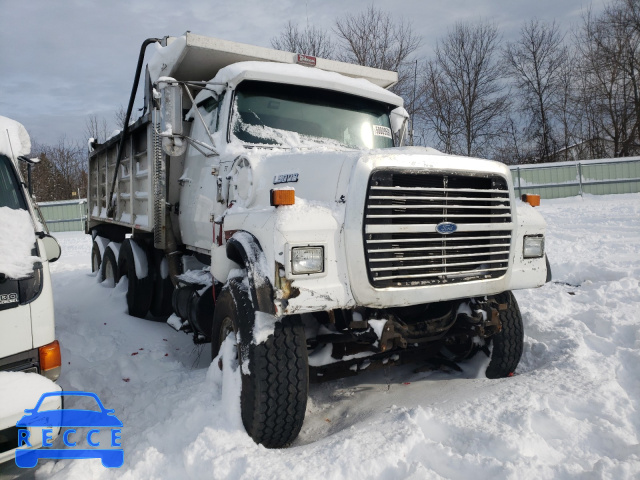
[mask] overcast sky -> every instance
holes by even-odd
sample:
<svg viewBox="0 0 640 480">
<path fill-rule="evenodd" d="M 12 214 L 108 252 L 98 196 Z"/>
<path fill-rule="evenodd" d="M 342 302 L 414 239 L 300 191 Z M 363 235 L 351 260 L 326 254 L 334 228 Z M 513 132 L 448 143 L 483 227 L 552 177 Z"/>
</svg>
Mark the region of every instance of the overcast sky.
<svg viewBox="0 0 640 480">
<path fill-rule="evenodd" d="M 94 114 L 105 118 L 115 127 L 114 112 L 121 106 L 127 105 L 141 43 L 147 38 L 180 35 L 188 30 L 194 33 L 263 46 L 270 46 L 270 39 L 279 34 L 289 19 L 303 27 L 307 23 L 325 29 L 331 29 L 337 16 L 363 11 L 372 0 L 224 0 L 87 1 L 83 0 L 0 0 L 0 114 L 22 122 L 36 142 L 55 144 L 65 135 L 67 140 L 85 142 L 84 133 L 87 116 Z M 583 11 L 590 6 L 596 12 L 601 10 L 606 0 L 398 0 L 394 2 L 373 1 L 378 8 L 397 7 L 397 11 L 389 11 L 395 17 L 409 19 L 424 43 L 419 57 L 428 57 L 436 41 L 457 21 L 494 20 L 506 40 L 516 38 L 522 21 L 536 17 L 544 21 L 556 20 L 566 29 L 580 22 Z"/>
</svg>

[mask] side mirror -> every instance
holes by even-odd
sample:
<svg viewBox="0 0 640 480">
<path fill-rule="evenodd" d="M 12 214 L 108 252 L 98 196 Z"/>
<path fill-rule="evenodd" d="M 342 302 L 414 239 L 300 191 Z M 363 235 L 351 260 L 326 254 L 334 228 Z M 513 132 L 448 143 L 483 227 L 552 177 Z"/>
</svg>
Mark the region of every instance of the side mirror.
<svg viewBox="0 0 640 480">
<path fill-rule="evenodd" d="M 60 258 L 61 254 L 61 249 L 56 239 L 52 236 L 43 232 L 40 232 L 39 236 L 43 244 L 45 252 L 45 257 L 50 263 L 54 262 Z"/>
<path fill-rule="evenodd" d="M 402 146 L 406 133 L 409 117 L 408 112 L 402 107 L 398 107 L 390 112 L 390 120 L 392 131 L 396 137 L 398 141 L 398 146 Z"/>
<path fill-rule="evenodd" d="M 178 156 L 183 154 L 186 149 L 187 144 L 181 137 L 183 133 L 182 116 L 182 88 L 174 79 L 167 77 L 161 77 L 158 84 L 161 94 L 161 103 L 160 108 L 161 126 L 162 146 L 165 153 L 170 156 Z"/>
</svg>

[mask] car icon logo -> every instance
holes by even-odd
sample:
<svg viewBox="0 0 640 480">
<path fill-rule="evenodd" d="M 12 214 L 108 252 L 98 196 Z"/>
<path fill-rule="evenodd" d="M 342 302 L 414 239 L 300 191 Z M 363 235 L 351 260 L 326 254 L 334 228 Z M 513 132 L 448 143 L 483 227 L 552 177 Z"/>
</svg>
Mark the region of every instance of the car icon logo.
<svg viewBox="0 0 640 480">
<path fill-rule="evenodd" d="M 31 468 L 36 466 L 39 459 L 43 458 L 54 459 L 71 459 L 100 458 L 103 465 L 108 468 L 119 468 L 124 462 L 123 448 L 100 448 L 100 443 L 96 438 L 102 429 L 110 429 L 110 447 L 121 447 L 120 443 L 122 422 L 116 417 L 113 409 L 106 409 L 96 394 L 89 392 L 69 392 L 59 391 L 42 394 L 34 409 L 25 409 L 25 415 L 17 422 L 19 446 L 15 453 L 15 461 L 17 466 L 23 468 Z M 94 399 L 100 411 L 78 409 L 39 410 L 43 403 L 48 397 L 61 396 L 88 397 Z M 71 440 L 72 435 L 77 436 L 76 428 L 87 427 L 91 428 L 86 435 L 88 446 L 97 448 L 74 448 L 78 443 Z M 31 447 L 29 427 L 37 427 L 42 428 L 42 448 L 37 449 L 25 448 L 20 447 Z M 67 448 L 61 449 L 52 449 L 49 442 L 53 428 L 68 429 L 60 433 Z"/>
</svg>

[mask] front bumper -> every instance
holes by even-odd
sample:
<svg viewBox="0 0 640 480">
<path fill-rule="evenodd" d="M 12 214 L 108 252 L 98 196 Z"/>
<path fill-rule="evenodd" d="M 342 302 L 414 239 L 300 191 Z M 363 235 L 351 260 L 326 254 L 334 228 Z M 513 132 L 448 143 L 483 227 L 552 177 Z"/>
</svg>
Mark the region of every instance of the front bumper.
<svg viewBox="0 0 640 480">
<path fill-rule="evenodd" d="M 43 393 L 54 391 L 60 391 L 61 387 L 35 373 L 11 372 L 0 372 L 0 389 L 11 392 L 11 398 L 1 399 L 5 403 L 3 411 L 4 415 L 0 419 L 0 464 L 14 459 L 16 449 L 18 445 L 18 430 L 15 424 L 23 417 L 25 409 L 34 408 L 38 400 Z M 33 448 L 38 448 L 42 446 L 42 427 L 31 427 L 27 429 L 30 433 L 29 440 Z M 41 410 L 54 410 L 63 408 L 61 397 L 48 397 L 42 405 Z M 52 439 L 57 437 L 60 429 L 54 427 Z"/>
</svg>

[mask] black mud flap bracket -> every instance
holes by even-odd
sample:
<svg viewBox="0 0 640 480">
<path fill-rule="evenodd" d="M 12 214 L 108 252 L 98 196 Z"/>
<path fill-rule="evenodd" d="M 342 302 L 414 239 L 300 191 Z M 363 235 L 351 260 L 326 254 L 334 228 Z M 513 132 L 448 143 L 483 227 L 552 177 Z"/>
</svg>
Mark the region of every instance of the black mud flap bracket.
<svg viewBox="0 0 640 480">
<path fill-rule="evenodd" d="M 545 283 L 547 283 L 551 281 L 552 279 L 552 273 L 549 261 L 547 256 L 545 253 L 546 271 L 546 279 Z"/>
</svg>

